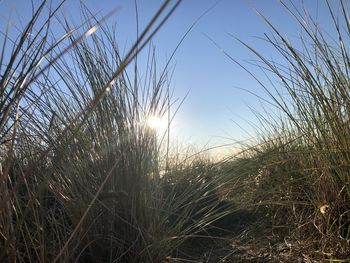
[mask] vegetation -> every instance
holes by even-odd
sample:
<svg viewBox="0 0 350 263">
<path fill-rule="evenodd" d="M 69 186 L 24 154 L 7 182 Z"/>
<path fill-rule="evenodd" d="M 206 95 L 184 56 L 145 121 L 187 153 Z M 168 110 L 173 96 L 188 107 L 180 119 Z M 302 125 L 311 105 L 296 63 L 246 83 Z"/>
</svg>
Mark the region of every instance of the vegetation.
<svg viewBox="0 0 350 263">
<path fill-rule="evenodd" d="M 167 162 L 161 159 L 159 139 L 156 133 L 147 123 L 148 117 L 168 115 L 172 105 L 167 68 L 159 70 L 156 66 L 154 49 L 150 45 L 146 70 L 146 79 L 141 79 L 136 57 L 181 1 L 166 1 L 126 55 L 122 55 L 118 48 L 115 28 L 108 28 L 103 22 L 109 15 L 99 19 L 83 7 L 82 12 L 86 22 L 76 30 L 63 18 L 60 23 L 66 33 L 61 39 L 55 39 L 51 34 L 51 19 L 57 17 L 61 6 L 47 10 L 46 2 L 41 3 L 27 25 L 16 39 L 12 40 L 9 33 L 4 34 L 1 59 L 1 94 L 0 107 L 1 147 L 0 262 L 160 262 L 170 256 L 190 237 L 204 231 L 213 222 L 227 214 L 228 209 L 218 209 L 219 198 L 215 196 L 212 203 L 201 204 L 201 218 L 197 222 L 197 202 L 215 193 L 214 179 L 204 182 L 197 178 L 201 186 L 196 192 L 197 199 L 183 197 L 194 187 L 183 185 L 181 197 L 167 179 L 160 177 L 160 166 Z M 175 174 L 175 166 L 172 171 L 167 167 L 166 174 Z M 135 63 L 131 71 L 129 65 L 134 59 Z M 174 189 L 165 193 L 167 186 Z"/>
<path fill-rule="evenodd" d="M 349 186 L 350 158 L 349 150 L 350 142 L 350 95 L 350 55 L 346 45 L 350 42 L 349 12 L 345 0 L 340 2 L 340 13 L 336 15 L 326 0 L 337 38 L 334 43 L 307 13 L 303 14 L 292 4 L 283 4 L 304 30 L 300 45 L 294 45 L 265 18 L 273 33 L 265 38 L 283 59 L 276 63 L 269 60 L 255 49 L 244 43 L 259 59 L 258 66 L 276 78 L 276 86 L 268 86 L 258 80 L 271 99 L 270 103 L 277 107 L 279 119 L 274 112 L 259 116 L 264 125 L 256 143 L 245 147 L 241 153 L 228 160 L 213 161 L 201 154 L 175 156 L 169 149 L 166 133 L 159 136 L 146 122 L 149 117 L 171 116 L 173 101 L 169 87 L 168 62 L 163 69 L 157 68 L 155 52 L 149 41 L 181 2 L 165 2 L 125 56 L 120 53 L 115 28 L 109 28 L 102 22 L 110 16 L 96 18 L 87 8 L 81 8 L 85 23 L 75 30 L 63 17 L 60 22 L 65 34 L 58 40 L 51 35 L 51 20 L 58 15 L 61 5 L 48 9 L 45 1 L 39 6 L 22 32 L 13 40 L 9 32 L 3 34 L 0 67 L 0 262 L 187 262 L 247 261 L 252 262 L 318 262 L 322 261 L 347 262 L 350 257 L 350 190 Z M 149 46 L 145 78 L 140 78 L 138 54 L 145 46 Z"/>
<path fill-rule="evenodd" d="M 333 23 L 334 32 L 325 32 L 309 14 L 298 9 L 291 2 L 281 2 L 286 9 L 296 20 L 303 32 L 299 42 L 291 43 L 267 18 L 262 17 L 271 29 L 273 36 L 266 36 L 266 40 L 276 51 L 279 56 L 278 63 L 270 60 L 254 48 L 244 43 L 259 59 L 257 66 L 264 70 L 270 78 L 276 81 L 265 85 L 260 79 L 259 82 L 271 99 L 270 104 L 276 107 L 278 114 L 274 112 L 258 116 L 264 126 L 259 136 L 260 140 L 257 145 L 249 148 L 244 159 L 249 172 L 246 179 L 256 186 L 247 188 L 251 204 L 259 202 L 259 208 L 270 218 L 272 231 L 302 244 L 299 248 L 305 247 L 303 253 L 318 254 L 316 261 L 324 259 L 336 262 L 348 262 L 350 257 L 349 243 L 350 233 L 349 142 L 350 97 L 349 52 L 347 46 L 350 40 L 349 13 L 346 1 L 339 1 L 339 11 L 333 10 L 328 1 L 324 3 L 328 9 L 330 19 Z M 291 248 L 298 249 L 296 242 Z"/>
</svg>

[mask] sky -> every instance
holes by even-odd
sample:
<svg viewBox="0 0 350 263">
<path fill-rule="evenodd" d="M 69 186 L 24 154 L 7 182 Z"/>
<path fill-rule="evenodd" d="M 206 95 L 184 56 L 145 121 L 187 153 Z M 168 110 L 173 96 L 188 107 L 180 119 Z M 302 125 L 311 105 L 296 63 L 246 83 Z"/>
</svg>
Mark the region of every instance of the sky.
<svg viewBox="0 0 350 263">
<path fill-rule="evenodd" d="M 157 61 L 160 65 L 165 64 L 183 36 L 195 21 L 204 13 L 209 10 L 195 25 L 177 51 L 171 63 L 174 70 L 171 86 L 174 90 L 174 99 L 182 99 L 188 94 L 176 115 L 173 123 L 171 132 L 172 136 L 182 144 L 202 147 L 226 144 L 246 139 L 254 135 L 254 128 L 248 123 L 256 121 L 250 107 L 259 108 L 259 99 L 250 93 L 265 97 L 262 89 L 253 78 L 225 55 L 224 51 L 241 63 L 249 67 L 257 77 L 265 78 L 263 73 L 249 64 L 256 59 L 252 53 L 237 40 L 241 40 L 256 48 L 269 58 L 278 59 L 276 52 L 263 41 L 258 39 L 271 31 L 257 11 L 266 17 L 293 41 L 298 39 L 300 28 L 294 20 L 277 0 L 184 0 L 175 12 L 157 34 L 152 41 L 156 47 Z M 136 22 L 134 1 L 128 0 L 84 0 L 85 5 L 93 12 L 105 14 L 113 8 L 118 7 L 117 12 L 106 22 L 111 24 L 116 23 L 121 46 L 129 47 L 136 38 Z M 31 13 L 31 6 L 30 1 L 22 0 L 1 0 L 0 5 L 0 20 L 3 25 L 10 20 L 15 25 L 21 20 L 23 24 Z M 137 0 L 139 16 L 139 26 L 141 30 L 163 2 L 159 0 Z M 317 15 L 319 20 L 327 27 L 327 12 L 323 1 L 311 0 L 304 3 L 306 8 L 311 15 Z M 68 0 L 63 7 L 64 14 L 73 21 L 79 22 L 79 5 L 77 0 Z M 301 1 L 296 0 L 295 3 L 300 6 Z"/>
</svg>

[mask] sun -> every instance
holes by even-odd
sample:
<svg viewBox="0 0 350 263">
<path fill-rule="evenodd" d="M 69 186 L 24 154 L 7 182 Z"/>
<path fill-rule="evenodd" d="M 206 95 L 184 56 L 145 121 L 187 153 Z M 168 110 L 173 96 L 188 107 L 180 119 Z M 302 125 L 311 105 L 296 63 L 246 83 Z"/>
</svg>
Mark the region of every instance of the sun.
<svg viewBox="0 0 350 263">
<path fill-rule="evenodd" d="M 149 116 L 146 121 L 146 125 L 151 129 L 156 131 L 159 132 L 165 131 L 165 130 L 167 126 L 167 120 L 164 118 L 157 116 Z"/>
</svg>

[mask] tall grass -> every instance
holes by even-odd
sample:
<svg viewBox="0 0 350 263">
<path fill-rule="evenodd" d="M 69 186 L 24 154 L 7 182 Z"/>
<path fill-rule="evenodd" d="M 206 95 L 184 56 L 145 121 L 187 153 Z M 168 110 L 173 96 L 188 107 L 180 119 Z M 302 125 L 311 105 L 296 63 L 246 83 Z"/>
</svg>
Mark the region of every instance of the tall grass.
<svg viewBox="0 0 350 263">
<path fill-rule="evenodd" d="M 137 71 L 133 81 L 128 78 L 126 67 L 144 47 L 181 2 L 176 0 L 171 7 L 166 0 L 129 51 L 123 58 L 118 49 L 115 35 L 102 28 L 103 19 L 97 19 L 85 9 L 87 31 L 80 33 L 64 24 L 68 34 L 57 40 L 51 36 L 51 19 L 57 15 L 61 5 L 46 12 L 45 0 L 37 9 L 31 19 L 15 41 L 11 40 L 8 33 L 4 34 L 0 60 L 1 86 L 0 107 L 1 149 L 0 260 L 11 262 L 68 262 L 125 261 L 134 262 L 159 261 L 163 255 L 156 246 L 160 233 L 157 211 L 160 199 L 152 190 L 158 174 L 158 147 L 155 134 L 144 124 L 147 116 L 165 114 L 168 96 L 164 88 L 165 74 L 156 79 L 154 56 L 149 63 L 150 85 L 143 87 L 138 81 Z M 43 16 L 44 22 L 39 22 Z M 97 30 L 101 33 L 93 34 Z"/>
<path fill-rule="evenodd" d="M 350 194 L 349 181 L 350 157 L 349 153 L 350 137 L 349 108 L 350 104 L 350 69 L 348 44 L 350 39 L 349 12 L 347 1 L 332 2 L 324 1 L 333 28 L 333 32 L 326 32 L 313 17 L 299 8 L 291 1 L 282 1 L 283 5 L 303 31 L 300 41 L 293 43 L 266 18 L 262 16 L 272 32 L 271 36 L 266 36 L 266 40 L 278 54 L 280 59 L 278 63 L 270 60 L 253 47 L 242 43 L 255 54 L 259 60 L 258 66 L 279 84 L 270 83 L 265 85 L 263 81 L 257 79 L 271 99 L 271 103 L 276 106 L 280 119 L 273 118 L 274 112 L 269 116 L 259 116 L 266 127 L 262 132 L 259 146 L 252 147 L 249 152 L 249 166 L 253 169 L 250 179 L 254 184 L 252 191 L 253 202 L 258 202 L 266 211 L 272 221 L 274 229 L 282 230 L 283 235 L 291 235 L 300 240 L 305 239 L 315 242 L 325 258 L 349 257 L 350 223 Z"/>
<path fill-rule="evenodd" d="M 221 181 L 217 169 L 211 169 L 209 163 L 169 165 L 175 161 L 160 153 L 161 146 L 158 134 L 147 125 L 147 117 L 168 115 L 172 105 L 169 87 L 168 62 L 164 69 L 157 68 L 155 50 L 150 46 L 146 64 L 141 67 L 137 58 L 139 53 L 179 5 L 180 1 L 165 1 L 153 18 L 128 52 L 123 56 L 118 47 L 117 28 L 109 28 L 103 24 L 104 18 L 98 19 L 88 9 L 82 8 L 85 23 L 76 30 L 63 17 L 60 21 L 63 28 L 67 33 L 59 40 L 51 36 L 51 19 L 58 16 L 61 5 L 54 9 L 49 9 L 45 21 L 40 23 L 47 12 L 46 2 L 42 3 L 17 40 L 12 42 L 8 33 L 4 34 L 1 59 L 0 133 L 1 137 L 0 261 L 7 262 L 159 262 L 177 253 L 186 240 L 207 232 L 214 222 L 230 213 L 230 206 L 223 204 L 219 194 Z M 166 163 L 166 174 L 161 178 L 159 168 Z M 140 67 L 145 69 L 145 78 L 140 78 Z M 4 55 L 9 49 L 13 48 L 10 56 Z"/>
<path fill-rule="evenodd" d="M 156 134 L 146 125 L 148 116 L 163 116 L 167 109 L 168 92 L 164 86 L 166 75 L 162 75 L 158 80 L 155 74 L 155 62 L 152 58 L 149 67 L 149 74 L 151 85 L 143 90 L 139 83 L 136 71 L 134 80 L 130 80 L 125 71 L 109 86 L 104 96 L 92 111 L 89 117 L 76 132 L 72 133 L 73 139 L 69 141 L 61 140 L 50 153 L 54 176 L 51 182 L 53 189 L 59 189 L 59 193 L 67 198 L 69 214 L 73 215 L 80 224 L 81 238 L 84 242 L 82 256 L 96 260 L 112 261 L 116 260 L 129 262 L 156 261 L 163 255 L 153 247 L 159 237 L 158 228 L 159 224 L 156 212 L 159 205 L 159 198 L 154 193 L 152 180 L 157 180 L 158 172 L 158 148 Z M 90 40 L 92 44 L 83 43 L 72 49 L 72 57 L 74 68 L 69 66 L 69 61 L 63 61 L 53 66 L 63 81 L 67 91 L 64 96 L 57 89 L 49 95 L 48 101 L 57 102 L 52 105 L 55 114 L 51 120 L 51 128 L 52 136 L 61 135 L 65 123 L 70 123 L 79 111 L 86 107 L 85 102 L 89 102 L 103 90 L 110 77 L 120 66 L 121 60 L 114 34 L 104 29 L 102 33 L 93 35 Z"/>
</svg>

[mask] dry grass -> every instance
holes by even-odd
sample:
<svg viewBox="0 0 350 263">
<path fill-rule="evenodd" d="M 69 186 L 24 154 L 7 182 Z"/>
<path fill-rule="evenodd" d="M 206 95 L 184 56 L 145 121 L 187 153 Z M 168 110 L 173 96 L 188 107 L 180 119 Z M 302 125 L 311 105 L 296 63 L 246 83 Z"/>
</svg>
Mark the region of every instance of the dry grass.
<svg viewBox="0 0 350 263">
<path fill-rule="evenodd" d="M 82 9 L 85 22 L 80 31 L 73 30 L 63 17 L 61 26 L 67 32 L 62 39 L 54 39 L 50 32 L 50 22 L 60 8 L 47 10 L 46 2 L 42 3 L 16 41 L 11 42 L 8 34 L 4 33 L 2 55 L 12 49 L 10 56 L 1 56 L 0 126 L 1 130 L 0 227 L 0 262 L 159 262 L 174 252 L 190 237 L 194 236 L 229 211 L 218 207 L 219 200 L 201 205 L 201 219 L 196 215 L 198 207 L 196 197 L 204 196 L 215 191 L 214 179 L 201 182 L 195 196 L 185 195 L 194 188 L 184 189 L 184 196 L 164 196 L 165 177 L 160 178 L 160 164 L 170 163 L 161 159 L 160 149 L 168 146 L 161 145 L 157 133 L 146 124 L 149 116 L 164 116 L 171 110 L 172 100 L 170 96 L 167 63 L 164 69 L 158 69 L 153 48 L 149 49 L 147 64 L 142 66 L 146 71 L 146 79 L 140 79 L 139 65 L 135 62 L 133 67 L 128 66 L 177 7 L 180 1 L 165 1 L 125 57 L 119 52 L 115 28 L 110 29 L 102 23 L 105 18 L 98 19 L 86 8 Z M 176 173 L 176 168 L 167 166 L 167 174 Z M 205 175 L 204 171 L 196 171 L 198 178 Z M 170 224 L 169 219 L 175 215 L 178 219 Z"/>
<path fill-rule="evenodd" d="M 86 20 L 80 32 L 73 29 L 62 17 L 62 27 L 68 33 L 58 40 L 50 35 L 50 22 L 60 8 L 47 10 L 44 1 L 15 41 L 10 41 L 8 33 L 4 33 L 0 61 L 0 147 L 0 262 L 156 262 L 182 260 L 217 260 L 232 259 L 289 261 L 295 256 L 306 262 L 321 260 L 344 262 L 348 259 L 350 234 L 349 180 L 350 158 L 349 151 L 350 63 L 346 44 L 350 42 L 349 14 L 346 1 L 340 1 L 338 15 L 326 2 L 338 42 L 331 42 L 315 21 L 307 14 L 301 14 L 291 3 L 284 5 L 304 31 L 299 51 L 265 18 L 273 33 L 267 40 L 285 61 L 278 64 L 267 59 L 255 49 L 245 44 L 260 60 L 259 67 L 274 75 L 283 87 L 269 87 L 259 81 L 279 111 L 281 118 L 273 119 L 273 114 L 259 117 L 265 125 L 258 144 L 249 147 L 236 159 L 214 162 L 199 154 L 183 159 L 170 156 L 167 134 L 160 136 L 145 123 L 149 116 L 170 116 L 172 101 L 169 85 L 168 62 L 164 69 L 157 68 L 154 50 L 150 47 L 146 66 L 146 79 L 140 79 L 139 64 L 130 65 L 176 8 L 180 1 L 166 1 L 124 57 L 119 52 L 115 30 L 102 25 L 105 18 L 98 19 L 86 9 L 82 10 Z M 218 251 L 214 245 L 230 247 Z M 262 234 L 265 240 L 256 237 Z"/>
<path fill-rule="evenodd" d="M 266 35 L 265 41 L 273 47 L 280 58 L 278 63 L 270 60 L 256 49 L 242 42 L 260 60 L 256 65 L 269 76 L 268 84 L 256 79 L 270 98 L 270 105 L 275 106 L 276 111 L 257 116 L 265 126 L 258 136 L 260 140 L 256 146 L 248 147 L 241 162 L 247 168 L 239 169 L 243 172 L 247 205 L 256 205 L 271 221 L 271 229 L 278 235 L 291 237 L 298 242 L 308 241 L 313 244 L 317 243 L 315 254 L 321 253 L 326 260 L 347 260 L 349 256 L 350 226 L 349 150 L 350 141 L 349 124 L 350 80 L 348 44 L 350 35 L 348 2 L 340 0 L 335 11 L 327 0 L 323 4 L 328 8 L 330 21 L 333 26 L 333 32 L 326 32 L 320 28 L 318 23 L 305 10 L 301 10 L 291 1 L 281 2 L 303 31 L 299 42 L 294 44 L 266 18 L 262 17 L 272 31 L 271 36 Z M 249 69 L 239 64 L 253 76 Z M 332 40 L 329 35 L 334 36 Z"/>
</svg>

